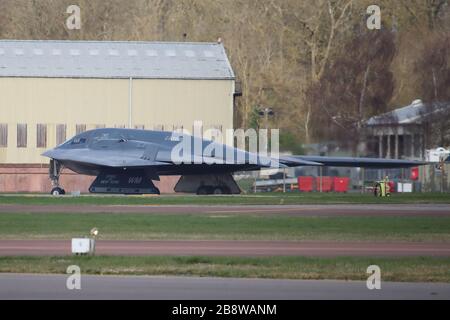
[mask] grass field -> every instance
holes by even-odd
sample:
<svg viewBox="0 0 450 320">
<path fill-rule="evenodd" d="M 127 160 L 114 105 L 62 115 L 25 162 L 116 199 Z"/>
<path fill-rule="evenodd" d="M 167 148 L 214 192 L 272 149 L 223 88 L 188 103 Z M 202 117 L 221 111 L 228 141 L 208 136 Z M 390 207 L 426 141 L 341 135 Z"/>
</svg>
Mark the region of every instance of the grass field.
<svg viewBox="0 0 450 320">
<path fill-rule="evenodd" d="M 450 258 L 318 258 L 288 257 L 256 258 L 199 257 L 97 257 L 0 257 L 0 272 L 43 273 L 65 274 L 68 266 L 77 264 L 81 269 L 82 274 L 125 275 L 173 275 L 196 276 L 250 278 L 297 279 L 328 279 L 351 280 L 366 280 L 368 276 L 366 272 L 368 266 L 373 264 L 380 266 L 383 281 L 426 282 L 450 282 Z"/>
<path fill-rule="evenodd" d="M 263 215 L 178 214 L 64 213 L 0 213 L 0 239 L 66 239 L 87 235 L 92 226 L 100 229 L 100 239 L 149 240 L 220 240 L 301 240 L 422 242 L 427 241 L 450 242 L 450 217 L 398 217 L 392 216 L 378 217 L 374 216 L 366 217 L 345 216 L 335 217 L 319 217 Z M 236 277 L 254 278 L 367 280 L 366 268 L 373 264 L 380 265 L 384 281 L 450 282 L 450 258 L 367 258 L 351 257 L 327 258 L 285 257 L 243 258 L 233 257 L 97 257 L 0 257 L 0 272 L 37 273 L 64 273 L 69 265 L 79 265 L 84 274 L 164 275 Z M 389 198 L 376 198 L 368 194 L 308 194 L 290 193 L 231 196 L 111 196 L 52 197 L 39 195 L 0 195 L 0 204 L 17 204 L 33 206 L 46 205 L 255 205 L 280 204 L 393 204 L 450 203 L 450 194 L 396 194 Z"/>
<path fill-rule="evenodd" d="M 231 215 L 224 216 L 208 215 L 165 215 L 125 214 L 102 214 L 38 213 L 34 214 L 26 213 L 1 213 L 0 218 L 0 239 L 68 239 L 74 237 L 86 235 L 93 226 L 100 229 L 100 239 L 156 240 L 187 239 L 218 240 L 324 240 L 347 241 L 450 241 L 450 217 L 307 217 L 271 216 Z"/>
<path fill-rule="evenodd" d="M 70 204 L 81 205 L 166 205 L 251 205 L 304 204 L 349 204 L 353 203 L 360 204 L 420 204 L 439 203 L 450 204 L 450 193 L 427 193 L 395 194 L 389 198 L 378 198 L 370 194 L 350 193 L 346 194 L 324 193 L 302 193 L 295 192 L 286 194 L 274 193 L 269 193 L 229 196 L 207 196 L 185 195 L 141 196 L 99 196 L 85 195 L 77 197 L 68 196 L 58 197 L 39 195 L 0 195 L 0 204 L 48 205 L 66 205 Z"/>
</svg>

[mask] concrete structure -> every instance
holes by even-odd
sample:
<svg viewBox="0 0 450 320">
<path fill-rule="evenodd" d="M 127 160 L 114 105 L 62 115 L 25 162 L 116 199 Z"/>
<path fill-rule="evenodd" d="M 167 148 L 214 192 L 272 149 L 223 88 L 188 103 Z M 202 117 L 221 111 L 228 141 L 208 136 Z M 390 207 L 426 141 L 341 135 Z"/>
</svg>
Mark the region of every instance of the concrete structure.
<svg viewBox="0 0 450 320">
<path fill-rule="evenodd" d="M 382 158 L 401 159 L 414 159 L 423 160 L 425 155 L 426 143 L 427 136 L 425 128 L 425 123 L 440 116 L 448 115 L 450 111 L 450 104 L 439 104 L 429 105 L 425 104 L 420 100 L 415 100 L 412 104 L 369 119 L 366 124 L 367 144 L 367 151 L 369 155 Z"/>
<path fill-rule="evenodd" d="M 77 41 L 0 41 L 0 192 L 28 191 L 33 192 L 46 192 L 50 190 L 50 183 L 47 176 L 48 160 L 39 155 L 44 151 L 57 145 L 76 134 L 91 129 L 102 127 L 122 127 L 163 130 L 171 131 L 180 127 L 191 131 L 195 121 L 202 121 L 205 129 L 213 127 L 225 129 L 233 128 L 233 115 L 235 92 L 235 77 L 222 44 L 214 43 L 111 42 Z M 87 190 L 92 177 L 78 177 L 69 172 L 61 177 L 68 190 Z M 161 185 L 162 191 L 170 191 L 175 181 L 171 179 L 167 186 Z"/>
<path fill-rule="evenodd" d="M 405 159 L 426 160 L 426 153 L 427 145 L 436 147 L 440 146 L 438 141 L 433 141 L 430 132 L 430 126 L 435 125 L 439 127 L 442 120 L 449 119 L 450 113 L 450 103 L 444 103 L 426 104 L 419 100 L 415 100 L 409 105 L 369 119 L 366 124 L 367 143 L 366 148 L 368 156 L 401 159 Z M 420 191 L 433 192 L 440 191 L 445 192 L 450 189 L 449 168 L 448 163 L 442 172 L 437 165 L 420 166 L 419 171 L 419 178 L 414 187 L 414 191 Z M 389 172 L 390 178 L 408 178 L 409 174 L 404 171 L 396 172 L 395 170 Z M 372 179 L 377 176 L 378 180 L 387 173 L 373 172 L 366 171 L 366 178 Z"/>
</svg>

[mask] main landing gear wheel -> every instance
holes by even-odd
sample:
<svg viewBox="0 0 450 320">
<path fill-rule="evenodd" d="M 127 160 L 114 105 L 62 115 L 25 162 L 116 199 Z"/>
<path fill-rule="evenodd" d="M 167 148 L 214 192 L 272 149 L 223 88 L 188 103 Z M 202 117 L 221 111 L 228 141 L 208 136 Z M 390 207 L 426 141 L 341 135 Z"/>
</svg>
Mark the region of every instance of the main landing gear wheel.
<svg viewBox="0 0 450 320">
<path fill-rule="evenodd" d="M 231 192 L 229 188 L 224 186 L 202 186 L 197 189 L 197 195 L 220 195 L 231 194 Z"/>
<path fill-rule="evenodd" d="M 197 191 L 197 195 L 208 195 L 208 188 L 203 186 L 201 187 L 199 187 Z"/>
<path fill-rule="evenodd" d="M 218 187 L 214 189 L 213 194 L 216 195 L 221 195 L 225 192 L 221 189 L 223 188 Z"/>
</svg>

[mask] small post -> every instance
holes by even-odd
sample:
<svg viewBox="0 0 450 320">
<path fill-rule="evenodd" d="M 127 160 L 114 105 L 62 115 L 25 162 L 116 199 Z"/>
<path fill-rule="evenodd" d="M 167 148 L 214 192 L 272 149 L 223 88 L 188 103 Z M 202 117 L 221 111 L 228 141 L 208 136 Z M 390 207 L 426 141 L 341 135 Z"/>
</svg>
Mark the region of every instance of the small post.
<svg viewBox="0 0 450 320">
<path fill-rule="evenodd" d="M 402 188 L 402 192 L 404 192 L 405 178 L 406 174 L 405 176 L 405 168 L 401 168 L 401 177 L 400 181 Z M 398 186 L 397 187 L 398 189 Z"/>
<path fill-rule="evenodd" d="M 283 168 L 283 193 L 286 193 L 286 168 Z"/>
<path fill-rule="evenodd" d="M 362 180 L 361 191 L 362 194 L 366 193 L 365 192 L 365 169 L 363 166 L 361 169 Z"/>
<path fill-rule="evenodd" d="M 95 255 L 96 236 L 97 237 L 99 233 L 99 232 L 97 228 L 92 228 L 90 232 L 91 238 L 91 254 L 94 255 Z"/>
<path fill-rule="evenodd" d="M 321 165 L 319 168 L 320 184 L 319 182 L 320 186 L 319 189 L 321 194 L 323 191 L 323 179 L 322 177 L 323 173 L 323 169 Z"/>
<path fill-rule="evenodd" d="M 129 79 L 129 117 L 128 129 L 132 129 L 132 128 L 133 120 L 132 122 L 133 116 L 133 79 L 131 76 Z"/>
</svg>

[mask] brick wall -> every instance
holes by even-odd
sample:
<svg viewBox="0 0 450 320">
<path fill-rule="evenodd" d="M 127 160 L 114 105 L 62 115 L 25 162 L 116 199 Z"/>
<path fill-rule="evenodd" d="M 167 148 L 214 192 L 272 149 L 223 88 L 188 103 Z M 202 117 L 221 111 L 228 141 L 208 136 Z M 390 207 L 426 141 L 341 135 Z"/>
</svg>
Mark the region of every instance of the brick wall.
<svg viewBox="0 0 450 320">
<path fill-rule="evenodd" d="M 0 192 L 5 193 L 27 192 L 34 193 L 49 193 L 51 189 L 51 182 L 48 175 L 48 165 L 22 165 L 2 164 L 0 167 Z M 80 191 L 86 194 L 90 185 L 94 181 L 95 177 L 80 175 L 73 172 L 65 168 L 60 178 L 60 183 L 68 194 L 73 191 Z M 155 185 L 160 189 L 161 193 L 174 193 L 173 189 L 179 179 L 179 176 L 161 177 L 161 182 L 155 182 Z"/>
</svg>

